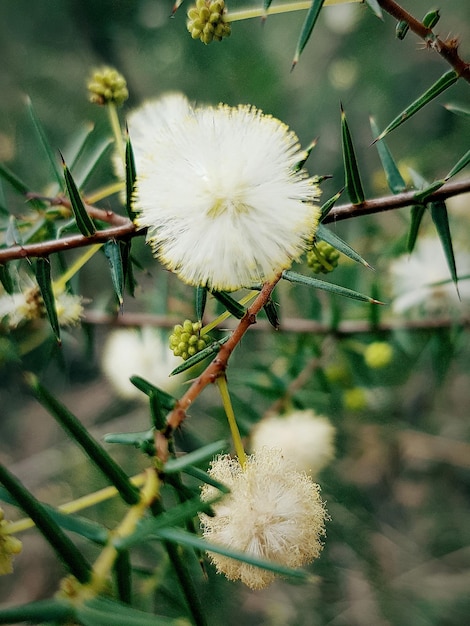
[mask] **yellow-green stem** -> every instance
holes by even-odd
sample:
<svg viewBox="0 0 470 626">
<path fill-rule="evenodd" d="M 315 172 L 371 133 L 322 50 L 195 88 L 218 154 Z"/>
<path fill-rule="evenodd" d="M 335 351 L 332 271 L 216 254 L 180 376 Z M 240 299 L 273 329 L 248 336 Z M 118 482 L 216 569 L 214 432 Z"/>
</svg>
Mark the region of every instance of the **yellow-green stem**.
<svg viewBox="0 0 470 626">
<path fill-rule="evenodd" d="M 57 292 L 63 291 L 67 282 L 73 277 L 100 248 L 105 244 L 100 243 L 89 247 L 85 251 L 73 264 L 58 280 L 53 282 L 53 289 Z"/>
<path fill-rule="evenodd" d="M 67 503 L 58 506 L 57 509 L 62 512 L 68 514 L 77 512 L 95 505 L 115 497 L 118 493 L 116 488 L 110 486 Z M 29 518 L 24 518 L 10 524 L 8 528 L 8 533 L 13 534 L 27 530 L 34 527 L 34 522 Z M 146 474 L 142 473 L 129 478 L 133 485 L 140 486 L 145 482 Z"/>
<path fill-rule="evenodd" d="M 104 588 L 110 572 L 118 555 L 118 551 L 114 544 L 114 539 L 127 537 L 133 533 L 139 521 L 144 515 L 147 509 L 158 496 L 159 490 L 159 482 L 155 470 L 148 470 L 146 474 L 146 480 L 140 495 L 140 501 L 131 507 L 118 527 L 113 531 L 112 536 L 109 542 L 102 551 L 94 564 L 92 580 L 90 586 L 97 594 Z"/>
<path fill-rule="evenodd" d="M 125 182 L 116 182 L 103 188 L 98 190 L 91 195 L 87 196 L 87 202 L 90 204 L 95 204 L 101 200 L 124 190 L 125 186 Z"/>
<path fill-rule="evenodd" d="M 202 328 L 200 332 L 201 335 L 207 334 L 209 332 L 223 321 L 230 317 L 231 313 L 226 311 L 211 322 Z M 251 300 L 257 295 L 258 295 L 259 291 L 253 289 L 250 293 L 243 297 L 238 303 L 242 305 L 247 304 Z"/>
<path fill-rule="evenodd" d="M 246 455 L 236 420 L 231 401 L 228 389 L 226 377 L 224 376 L 218 377 L 217 382 L 228 421 L 235 450 L 242 468 L 244 468 L 246 464 Z"/>
<path fill-rule="evenodd" d="M 106 106 L 108 111 L 108 115 L 115 140 L 116 147 L 123 163 L 125 164 L 125 151 L 123 138 L 116 105 L 112 102 L 108 102 Z"/>
<path fill-rule="evenodd" d="M 232 13 L 228 12 L 225 16 L 225 21 L 230 22 L 238 21 L 260 17 L 265 17 L 269 15 L 279 14 L 303 10 L 308 10 L 312 4 L 312 0 L 303 1 L 291 2 L 275 6 L 271 6 L 268 10 L 265 10 L 261 7 L 236 11 Z M 325 0 L 324 6 L 329 6 L 341 4 L 357 3 L 361 3 L 365 0 Z"/>
</svg>

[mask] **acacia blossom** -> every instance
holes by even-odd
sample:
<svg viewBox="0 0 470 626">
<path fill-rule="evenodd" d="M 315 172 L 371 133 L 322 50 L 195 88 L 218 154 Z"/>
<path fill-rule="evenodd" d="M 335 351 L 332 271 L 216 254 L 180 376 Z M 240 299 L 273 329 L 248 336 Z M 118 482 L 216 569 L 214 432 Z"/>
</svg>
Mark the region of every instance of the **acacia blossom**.
<svg viewBox="0 0 470 626">
<path fill-rule="evenodd" d="M 237 459 L 223 454 L 212 462 L 209 475 L 229 488 L 230 492 L 212 506 L 215 515 L 200 514 L 204 537 L 210 542 L 291 568 L 301 567 L 319 556 L 322 549 L 321 537 L 325 534 L 326 511 L 320 496 L 320 489 L 306 473 L 296 471 L 295 466 L 283 457 L 279 450 L 265 448 L 255 454 L 248 456 L 243 468 Z M 272 572 L 220 554 L 209 552 L 209 556 L 219 573 L 223 573 L 230 580 L 240 580 L 252 589 L 262 589 L 274 581 L 276 575 Z M 206 484 L 202 488 L 201 497 L 205 502 L 210 500 L 218 493 L 215 488 Z"/>
<path fill-rule="evenodd" d="M 256 452 L 265 447 L 280 449 L 284 457 L 292 461 L 298 471 L 305 471 L 313 475 L 317 474 L 334 458 L 335 452 L 334 440 L 335 436 L 335 428 L 327 418 L 316 414 L 312 409 L 293 411 L 283 415 L 271 415 L 258 422 L 251 433 L 251 449 Z"/>
<path fill-rule="evenodd" d="M 226 105 L 192 107 L 183 95 L 171 94 L 153 102 L 149 102 L 130 116 L 128 125 L 135 156 L 137 175 L 135 198 L 133 207 L 137 214 L 136 225 L 148 228 L 147 240 L 160 261 L 187 283 L 217 290 L 234 290 L 271 280 L 300 257 L 313 237 L 319 221 L 319 209 L 313 203 L 319 195 L 318 185 L 297 165 L 306 155 L 300 151 L 297 137 L 285 124 L 251 106 L 230 107 Z"/>
</svg>

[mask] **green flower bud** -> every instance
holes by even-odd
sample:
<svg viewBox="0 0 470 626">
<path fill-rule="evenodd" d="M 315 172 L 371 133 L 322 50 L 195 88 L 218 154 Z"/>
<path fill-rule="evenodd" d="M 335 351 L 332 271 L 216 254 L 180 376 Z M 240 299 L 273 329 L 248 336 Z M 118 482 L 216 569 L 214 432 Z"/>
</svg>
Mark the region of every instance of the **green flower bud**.
<svg viewBox="0 0 470 626">
<path fill-rule="evenodd" d="M 115 69 L 108 67 L 104 67 L 94 71 L 90 80 L 88 81 L 87 86 L 89 93 L 89 98 L 91 102 L 101 105 L 105 105 L 111 102 L 119 106 L 127 100 L 129 95 L 125 78 Z"/>
<path fill-rule="evenodd" d="M 340 255 L 340 253 L 332 246 L 324 241 L 315 241 L 312 246 L 312 247 L 307 253 L 307 263 L 315 274 L 323 273 L 324 274 L 331 272 L 337 267 Z"/>
<path fill-rule="evenodd" d="M 197 0 L 196 5 L 191 7 L 187 13 L 188 20 L 187 23 L 187 28 L 193 39 L 200 39 L 204 44 L 208 44 L 214 40 L 219 41 L 231 35 L 231 27 L 225 20 L 225 2 L 222 0 L 213 1 L 209 0 Z"/>
<path fill-rule="evenodd" d="M 170 336 L 169 341 L 170 348 L 173 352 L 175 356 L 179 356 L 186 360 L 206 348 L 211 342 L 209 336 L 199 334 L 202 327 L 201 322 L 192 322 L 186 319 L 183 324 L 179 324 L 174 327 L 173 332 Z"/>
<path fill-rule="evenodd" d="M 367 404 L 367 399 L 366 394 L 363 388 L 357 387 L 345 390 L 343 396 L 344 407 L 351 411 L 360 411 L 366 408 Z"/>
<path fill-rule="evenodd" d="M 386 342 L 373 342 L 367 346 L 364 352 L 364 358 L 366 363 L 370 368 L 377 369 L 385 367 L 390 364 L 393 357 L 393 348 Z"/>
</svg>

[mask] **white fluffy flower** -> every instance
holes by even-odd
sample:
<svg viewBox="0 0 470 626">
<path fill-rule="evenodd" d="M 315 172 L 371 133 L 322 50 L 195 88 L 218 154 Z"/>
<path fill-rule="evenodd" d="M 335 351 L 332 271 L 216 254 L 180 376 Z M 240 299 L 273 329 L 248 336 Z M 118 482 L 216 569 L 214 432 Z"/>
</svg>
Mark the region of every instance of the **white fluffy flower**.
<svg viewBox="0 0 470 626">
<path fill-rule="evenodd" d="M 315 475 L 333 459 L 335 452 L 334 440 L 335 436 L 335 428 L 326 417 L 319 416 L 312 410 L 298 410 L 285 415 L 272 415 L 260 421 L 253 430 L 251 436 L 251 448 L 255 453 L 265 447 L 280 449 L 284 457 L 292 461 L 298 471 L 305 471 Z"/>
<path fill-rule="evenodd" d="M 293 465 L 281 456 L 280 450 L 265 449 L 248 457 L 246 465 L 242 468 L 238 460 L 227 455 L 218 456 L 212 463 L 208 475 L 227 486 L 231 492 L 213 505 L 214 517 L 200 514 L 204 537 L 210 542 L 288 567 L 295 568 L 307 564 L 319 556 L 322 549 L 321 537 L 325 534 L 324 524 L 326 516 L 324 505 L 320 497 L 320 489 L 307 474 L 296 471 Z M 216 553 L 208 553 L 219 573 L 223 573 L 230 580 L 240 580 L 252 589 L 260 589 L 269 585 L 276 578 L 274 573 Z M 219 492 L 213 487 L 204 484 L 201 496 L 207 502 Z"/>
<path fill-rule="evenodd" d="M 140 376 L 156 386 L 170 393 L 180 384 L 180 377 L 169 377 L 170 372 L 181 363 L 181 359 L 177 359 L 169 349 L 168 344 L 161 331 L 147 327 L 139 329 L 119 329 L 112 332 L 108 337 L 103 349 L 102 360 L 102 368 L 108 379 L 115 389 L 122 397 L 144 399 L 146 397 L 130 382 L 129 377 L 136 375 Z"/>
<path fill-rule="evenodd" d="M 437 237 L 424 237 L 419 239 L 411 255 L 404 255 L 391 262 L 390 271 L 392 279 L 392 289 L 395 297 L 393 301 L 393 308 L 397 313 L 401 313 L 412 310 L 421 310 L 427 313 L 444 313 L 453 308 L 458 308 L 461 304 L 458 297 L 455 286 L 451 280 L 449 271 L 441 243 Z M 470 274 L 470 254 L 456 251 L 455 256 L 458 275 L 464 276 Z M 458 287 L 462 301 L 470 301 L 470 279 L 459 281 Z M 449 281 L 439 285 L 435 285 L 441 281 Z"/>
<path fill-rule="evenodd" d="M 10 328 L 15 328 L 22 323 L 36 319 L 44 318 L 46 315 L 46 310 L 38 287 L 34 286 L 26 289 L 24 291 L 12 294 L 6 294 L 0 297 L 0 320 L 4 321 Z M 55 302 L 58 321 L 61 326 L 74 325 L 78 324 L 83 316 L 83 300 L 81 296 L 77 296 L 61 290 L 55 293 Z"/>
<path fill-rule="evenodd" d="M 303 171 L 295 172 L 295 166 L 302 158 L 296 135 L 278 120 L 250 106 L 192 107 L 183 96 L 173 94 L 148 104 L 129 118 L 129 130 L 136 158 L 137 180 L 134 208 L 138 214 L 136 222 L 139 227 L 148 227 L 147 239 L 161 262 L 186 282 L 193 285 L 202 285 L 219 290 L 234 290 L 272 279 L 300 256 L 316 230 L 320 211 L 312 204 L 319 194 L 318 186 Z"/>
</svg>

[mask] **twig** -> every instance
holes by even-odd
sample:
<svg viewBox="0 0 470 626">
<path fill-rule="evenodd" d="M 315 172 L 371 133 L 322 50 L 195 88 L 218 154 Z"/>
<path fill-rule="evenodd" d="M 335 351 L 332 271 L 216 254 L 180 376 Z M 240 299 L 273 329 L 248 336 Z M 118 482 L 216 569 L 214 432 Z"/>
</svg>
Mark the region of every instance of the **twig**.
<svg viewBox="0 0 470 626">
<path fill-rule="evenodd" d="M 156 431 L 155 436 L 156 455 L 163 463 L 167 460 L 169 440 L 172 436 L 174 431 L 178 428 L 187 416 L 186 412 L 205 387 L 214 382 L 225 372 L 230 356 L 250 326 L 256 323 L 256 316 L 268 301 L 274 288 L 281 278 L 281 273 L 273 281 L 265 283 L 259 294 L 240 321 L 227 342 L 222 345 L 217 355 L 204 371 L 192 384 L 176 405 L 167 418 L 167 425 L 164 431 Z"/>
<path fill-rule="evenodd" d="M 410 30 L 424 40 L 427 46 L 434 50 L 444 58 L 464 80 L 470 83 L 470 64 L 464 61 L 458 54 L 458 41 L 455 37 L 443 41 L 433 33 L 432 29 L 427 27 L 404 9 L 393 0 L 377 0 L 382 9 L 386 12 L 399 21 L 405 21 L 409 26 Z"/>
<path fill-rule="evenodd" d="M 103 221 L 112 214 L 112 219 L 122 221 L 122 225 L 98 231 L 92 236 L 73 235 L 56 240 L 41 242 L 22 246 L 18 245 L 4 249 L 0 249 L 0 264 L 17 259 L 43 257 L 58 252 L 102 242 L 112 239 L 125 240 L 132 237 L 145 235 L 146 229 L 136 229 L 135 225 L 128 219 L 108 211 L 104 211 L 95 207 L 87 207 L 96 211 L 102 211 L 99 218 Z M 414 197 L 416 190 L 375 199 L 367 200 L 360 205 L 346 204 L 334 207 L 323 222 L 327 223 L 392 210 L 415 204 Z M 470 192 L 470 179 L 457 182 L 447 183 L 426 198 L 426 202 L 440 200 Z"/>
</svg>

